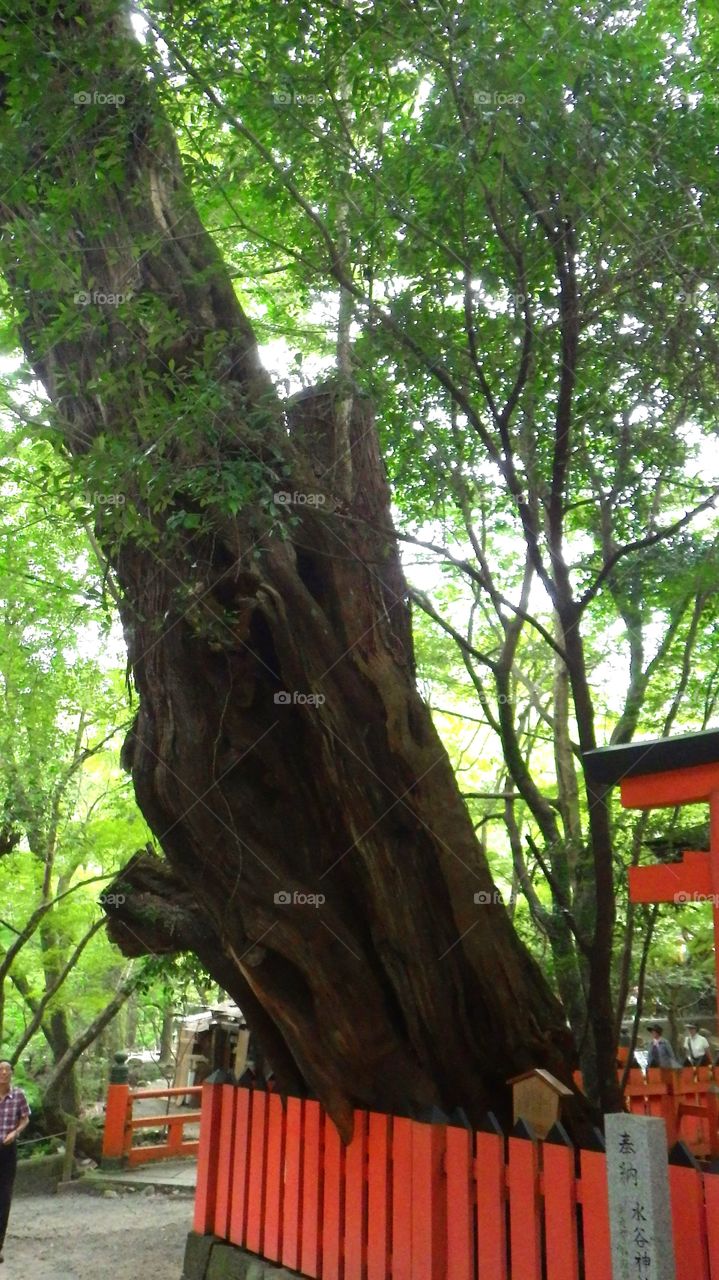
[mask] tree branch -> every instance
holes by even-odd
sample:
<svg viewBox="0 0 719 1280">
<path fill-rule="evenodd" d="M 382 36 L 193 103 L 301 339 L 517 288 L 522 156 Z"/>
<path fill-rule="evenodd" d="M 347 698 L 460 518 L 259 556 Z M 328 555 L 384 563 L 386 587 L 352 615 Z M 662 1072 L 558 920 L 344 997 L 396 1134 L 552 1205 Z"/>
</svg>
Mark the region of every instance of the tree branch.
<svg viewBox="0 0 719 1280">
<path fill-rule="evenodd" d="M 673 523 L 644 538 L 635 540 L 615 550 L 603 567 L 592 586 L 586 590 L 576 603 L 580 614 L 597 594 L 619 560 L 627 555 L 645 549 L 671 537 L 694 520 L 696 516 L 713 506 L 719 496 L 719 486 L 704 501 Z"/>
</svg>

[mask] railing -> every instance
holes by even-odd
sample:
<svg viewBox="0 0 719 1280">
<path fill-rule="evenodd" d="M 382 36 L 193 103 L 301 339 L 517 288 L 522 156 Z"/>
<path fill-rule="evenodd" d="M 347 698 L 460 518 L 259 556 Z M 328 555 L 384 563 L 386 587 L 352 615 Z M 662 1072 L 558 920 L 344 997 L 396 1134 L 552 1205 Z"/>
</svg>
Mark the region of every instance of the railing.
<svg viewBox="0 0 719 1280">
<path fill-rule="evenodd" d="M 645 1075 L 638 1067 L 629 1071 L 624 1093 L 626 1109 L 633 1114 L 661 1117 L 665 1122 L 669 1147 L 680 1139 L 698 1158 L 719 1157 L 719 1067 L 688 1067 L 674 1070 L 649 1068 Z M 581 1075 L 576 1072 L 575 1083 L 581 1088 Z M 621 1082 L 624 1073 L 621 1069 L 618 1074 Z"/>
<path fill-rule="evenodd" d="M 602 1149 L 575 1151 L 559 1127 L 541 1144 L 518 1132 L 506 1138 L 497 1128 L 484 1132 L 356 1111 L 353 1141 L 345 1148 L 317 1102 L 290 1098 L 223 1084 L 204 1084 L 194 1227 L 317 1280 L 510 1280 L 606 1280 L 612 1274 L 605 1157 Z M 669 1161 L 677 1280 L 719 1280 L 719 1173 L 703 1173 L 684 1147 L 678 1146 Z"/>
<path fill-rule="evenodd" d="M 132 1167 L 152 1161 L 176 1157 L 197 1155 L 199 1148 L 198 1140 L 185 1141 L 184 1131 L 185 1125 L 200 1124 L 202 1111 L 168 1112 L 150 1116 L 133 1116 L 133 1104 L 142 1099 L 194 1097 L 200 1099 L 202 1092 L 201 1086 L 131 1090 L 128 1084 L 111 1083 L 108 1087 L 103 1143 L 102 1161 L 105 1166 L 118 1163 Z M 159 1144 L 134 1146 L 133 1141 L 134 1134 L 145 1128 L 165 1128 L 167 1132 L 166 1140 Z"/>
</svg>

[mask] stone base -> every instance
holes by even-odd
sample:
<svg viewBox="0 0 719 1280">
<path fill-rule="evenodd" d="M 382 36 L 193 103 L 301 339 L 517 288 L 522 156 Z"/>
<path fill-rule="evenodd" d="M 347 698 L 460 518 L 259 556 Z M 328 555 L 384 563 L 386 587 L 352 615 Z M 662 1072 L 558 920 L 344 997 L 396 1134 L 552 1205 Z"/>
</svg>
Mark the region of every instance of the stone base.
<svg viewBox="0 0 719 1280">
<path fill-rule="evenodd" d="M 298 1274 L 276 1265 L 212 1236 L 191 1232 L 188 1237 L 185 1254 L 182 1280 L 296 1280 Z"/>
<path fill-rule="evenodd" d="M 14 1196 L 46 1194 L 55 1192 L 60 1183 L 63 1167 L 64 1157 L 61 1153 L 47 1156 L 34 1156 L 27 1159 L 18 1160 L 16 1179 L 14 1189 Z"/>
</svg>

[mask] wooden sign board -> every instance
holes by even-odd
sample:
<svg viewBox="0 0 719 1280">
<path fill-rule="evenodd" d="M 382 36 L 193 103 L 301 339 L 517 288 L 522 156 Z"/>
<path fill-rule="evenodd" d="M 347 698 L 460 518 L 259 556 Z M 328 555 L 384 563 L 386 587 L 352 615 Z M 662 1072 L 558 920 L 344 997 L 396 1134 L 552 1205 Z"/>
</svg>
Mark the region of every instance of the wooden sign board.
<svg viewBox="0 0 719 1280">
<path fill-rule="evenodd" d="M 527 1123 L 539 1138 L 544 1139 L 559 1119 L 562 1099 L 572 1095 L 572 1091 L 548 1071 L 540 1069 L 534 1069 L 508 1081 L 513 1089 L 513 1109 L 514 1123 L 521 1119 Z"/>
</svg>

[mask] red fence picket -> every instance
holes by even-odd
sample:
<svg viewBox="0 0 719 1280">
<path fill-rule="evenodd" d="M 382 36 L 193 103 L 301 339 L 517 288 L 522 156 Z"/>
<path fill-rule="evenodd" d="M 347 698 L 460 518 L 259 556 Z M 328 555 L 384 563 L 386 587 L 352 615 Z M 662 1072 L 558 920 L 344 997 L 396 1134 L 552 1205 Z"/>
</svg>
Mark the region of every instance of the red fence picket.
<svg viewBox="0 0 719 1280">
<path fill-rule="evenodd" d="M 336 1129 L 331 1123 L 326 1123 L 324 1145 L 324 1175 L 322 1229 L 322 1280 L 344 1280 L 343 1233 L 345 1190 L 345 1152 Z"/>
<path fill-rule="evenodd" d="M 606 1158 L 604 1152 L 582 1149 L 580 1155 L 581 1231 L 583 1250 L 584 1280 L 607 1280 L 612 1271 Z"/>
<path fill-rule="evenodd" d="M 222 1089 L 215 1085 L 202 1085 L 202 1116 L 198 1157 L 196 1191 L 193 1225 L 195 1231 L 201 1234 L 212 1234 L 214 1230 L 218 1179 L 220 1175 L 219 1154 L 222 1131 Z"/>
<path fill-rule="evenodd" d="M 230 1084 L 220 1085 L 221 1100 L 220 1107 L 220 1132 L 217 1162 L 220 1173 L 218 1177 L 215 1206 L 214 1234 L 221 1238 L 229 1238 L 233 1163 L 235 1132 L 235 1112 L 238 1090 Z M 221 1170 L 227 1170 L 227 1176 L 222 1176 Z"/>
<path fill-rule="evenodd" d="M 411 1219 L 411 1270 L 412 1280 L 446 1280 L 447 1273 L 446 1258 L 446 1190 L 444 1162 L 446 1129 L 443 1125 L 412 1122 L 412 1177 L 407 1210 Z"/>
<path fill-rule="evenodd" d="M 301 1099 L 289 1097 L 286 1104 L 285 1163 L 281 1262 L 292 1270 L 299 1270 L 303 1238 L 303 1166 L 304 1126 L 307 1104 Z"/>
<path fill-rule="evenodd" d="M 472 1135 L 467 1129 L 451 1127 L 446 1130 L 445 1166 L 446 1170 L 446 1257 L 453 1280 L 474 1280 L 474 1191 L 472 1157 Z"/>
<path fill-rule="evenodd" d="M 376 1113 L 369 1113 L 367 1176 L 368 1180 L 368 1230 L 367 1253 L 367 1280 L 385 1280 L 390 1252 L 392 1213 L 392 1182 L 390 1176 L 390 1154 L 392 1138 L 392 1117 Z"/>
<path fill-rule="evenodd" d="M 503 1136 L 498 1132 L 481 1132 L 476 1134 L 475 1180 L 476 1184 L 477 1238 L 476 1248 L 477 1274 L 480 1280 L 508 1280 L 508 1256 L 507 1219 L 505 1204 L 506 1183 L 505 1145 Z"/>
<path fill-rule="evenodd" d="M 246 1238 L 248 1199 L 248 1172 L 251 1128 L 251 1092 L 246 1089 L 238 1089 L 234 1118 L 233 1164 L 227 1176 L 232 1185 L 229 1216 L 229 1241 L 237 1245 L 244 1245 Z"/>
<path fill-rule="evenodd" d="M 604 1280 L 612 1273 L 605 1155 L 602 1150 L 576 1152 L 559 1125 L 545 1142 L 537 1142 L 519 1129 L 506 1140 L 495 1124 L 486 1132 L 357 1111 L 352 1142 L 344 1148 L 335 1128 L 316 1102 L 227 1086 L 204 1086 L 195 1230 L 223 1238 L 315 1280 Z M 678 1280 L 719 1280 L 719 1172 L 703 1172 L 685 1149 L 674 1150 L 669 1171 Z M 684 1082 L 686 1094 L 698 1084 L 695 1078 Z"/>
<path fill-rule="evenodd" d="M 265 1175 L 267 1151 L 267 1130 L 268 1094 L 254 1090 L 251 1094 L 251 1111 L 248 1172 L 247 1219 L 245 1238 L 246 1247 L 251 1252 L 261 1254 L 264 1221 Z"/>
<path fill-rule="evenodd" d="M 353 1137 L 345 1152 L 344 1258 L 345 1266 L 345 1280 L 364 1280 L 366 1273 L 367 1223 L 367 1191 L 366 1172 L 367 1150 L 367 1113 L 357 1111 L 355 1117 Z"/>
<path fill-rule="evenodd" d="M 275 1093 L 269 1093 L 267 1097 L 267 1151 L 265 1169 L 264 1213 L 262 1255 L 271 1261 L 279 1261 L 281 1256 L 281 1223 L 284 1181 L 285 1114 L 281 1097 Z"/>
<path fill-rule="evenodd" d="M 392 1169 L 392 1221 L 390 1251 L 392 1280 L 412 1280 L 412 1251 L 411 1218 L 409 1211 L 411 1188 L 412 1162 L 412 1121 L 396 1116 L 393 1125 Z"/>
<path fill-rule="evenodd" d="M 539 1157 L 537 1143 L 524 1137 L 510 1136 L 508 1181 L 509 1186 L 511 1271 L 512 1280 L 542 1280 L 542 1249 L 539 1189 Z"/>
<path fill-rule="evenodd" d="M 308 1275 L 313 1276 L 321 1274 L 321 1230 L 323 1199 L 323 1151 L 325 1118 L 317 1101 L 305 1101 L 304 1106 L 302 1186 L 302 1229 L 298 1269 Z"/>
<path fill-rule="evenodd" d="M 710 1172 L 703 1174 L 703 1185 L 705 1209 L 705 1219 L 707 1234 L 707 1244 L 709 1267 L 709 1274 L 712 1280 L 719 1280 L 719 1170 L 712 1164 Z"/>
<path fill-rule="evenodd" d="M 542 1146 L 545 1227 L 545 1244 L 547 1265 L 546 1280 L 579 1280 L 579 1264 L 576 1202 L 577 1194 L 574 1164 L 574 1148 L 562 1130 L 557 1125 Z"/>
</svg>

